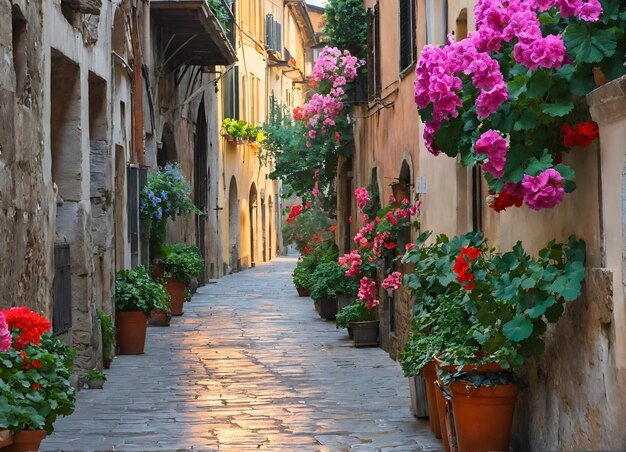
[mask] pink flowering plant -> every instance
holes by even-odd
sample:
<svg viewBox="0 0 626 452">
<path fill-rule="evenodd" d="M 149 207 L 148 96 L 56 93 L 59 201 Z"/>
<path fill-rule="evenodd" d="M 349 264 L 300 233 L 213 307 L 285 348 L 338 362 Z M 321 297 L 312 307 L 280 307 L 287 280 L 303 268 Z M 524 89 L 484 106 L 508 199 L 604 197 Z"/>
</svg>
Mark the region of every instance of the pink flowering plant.
<svg viewBox="0 0 626 452">
<path fill-rule="evenodd" d="M 339 258 L 339 264 L 344 268 L 346 277 L 360 277 L 360 285 L 357 297 L 357 302 L 362 304 L 367 311 L 373 311 L 379 304 L 377 277 L 380 270 L 385 276 L 381 286 L 388 291 L 394 291 L 399 289 L 401 284 L 401 274 L 386 266 L 395 260 L 397 254 L 399 238 L 408 228 L 417 227 L 418 223 L 411 218 L 419 211 L 419 203 L 412 204 L 407 198 L 398 203 L 391 197 L 387 206 L 373 214 L 375 209 L 374 205 L 378 202 L 377 197 L 369 192 L 366 188 L 356 188 L 355 193 L 355 199 L 361 213 L 363 225 L 354 237 L 354 241 L 357 248 Z"/>
<path fill-rule="evenodd" d="M 351 139 L 351 134 L 346 133 L 350 128 L 346 114 L 346 102 L 350 89 L 350 83 L 357 77 L 359 68 L 365 65 L 365 60 L 360 60 L 348 51 L 326 46 L 319 55 L 312 70 L 312 83 L 313 89 L 309 98 L 302 108 L 294 113 L 294 118 L 304 122 L 307 132 L 307 147 L 311 148 L 316 140 L 329 141 L 335 141 L 338 147 L 349 138 Z"/>
<path fill-rule="evenodd" d="M 600 68 L 608 80 L 624 74 L 626 3 L 616 0 L 479 0 L 474 8 L 476 31 L 466 39 L 439 47 L 430 44 L 424 48 L 416 68 L 415 98 L 424 127 L 423 134 L 426 149 L 436 156 L 442 152 L 451 157 L 460 156 L 464 166 L 481 165 L 492 195 L 488 200 L 497 212 L 523 203 L 535 210 L 554 207 L 563 200 L 565 194 L 575 189 L 575 173 L 571 167 L 562 162 L 562 154 L 570 151 L 573 143 L 590 144 L 597 135 L 587 134 L 588 140 L 574 140 L 572 135 L 590 122 L 584 96 L 594 88 L 594 68 Z"/>
</svg>

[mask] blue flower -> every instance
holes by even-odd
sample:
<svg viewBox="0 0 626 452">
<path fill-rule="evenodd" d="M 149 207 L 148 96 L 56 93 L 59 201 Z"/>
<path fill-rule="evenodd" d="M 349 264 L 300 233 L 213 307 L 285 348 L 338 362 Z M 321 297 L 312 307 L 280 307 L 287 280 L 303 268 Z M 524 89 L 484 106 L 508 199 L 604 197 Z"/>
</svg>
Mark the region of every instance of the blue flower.
<svg viewBox="0 0 626 452">
<path fill-rule="evenodd" d="M 167 193 L 163 191 L 162 190 L 161 195 L 162 199 L 166 199 L 164 200 L 168 199 Z"/>
<path fill-rule="evenodd" d="M 173 168 L 173 166 L 172 165 L 168 163 L 165 167 L 165 171 L 167 172 L 171 172 Z"/>
<path fill-rule="evenodd" d="M 148 191 L 148 196 L 149 198 L 153 198 L 154 196 L 154 192 L 151 190 Z"/>
<path fill-rule="evenodd" d="M 158 203 L 157 198 L 153 198 L 152 200 L 152 204 L 155 208 L 156 207 Z"/>
<path fill-rule="evenodd" d="M 158 220 L 161 220 L 162 218 L 162 210 L 160 206 L 157 210 L 157 216 Z"/>
</svg>

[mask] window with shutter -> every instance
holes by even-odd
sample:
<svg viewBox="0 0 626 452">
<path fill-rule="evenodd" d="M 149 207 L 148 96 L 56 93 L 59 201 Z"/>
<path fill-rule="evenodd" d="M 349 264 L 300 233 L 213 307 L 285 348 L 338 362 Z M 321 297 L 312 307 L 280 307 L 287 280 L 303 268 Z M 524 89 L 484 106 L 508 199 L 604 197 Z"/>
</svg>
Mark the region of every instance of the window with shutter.
<svg viewBox="0 0 626 452">
<path fill-rule="evenodd" d="M 374 8 L 369 8 L 368 23 L 368 43 L 368 56 L 367 60 L 368 64 L 368 87 L 369 99 L 372 100 L 380 95 L 381 88 L 380 73 L 380 43 L 379 32 L 380 28 L 379 9 L 378 2 Z"/>
<path fill-rule="evenodd" d="M 416 46 L 415 37 L 416 15 L 415 0 L 399 0 L 400 43 L 400 71 L 402 72 L 411 66 L 416 61 Z"/>
<path fill-rule="evenodd" d="M 223 86 L 223 107 L 224 109 L 223 114 L 224 118 L 230 118 L 239 119 L 239 83 L 238 85 L 239 75 L 238 66 L 235 66 L 225 74 L 224 74 L 222 86 Z"/>
</svg>

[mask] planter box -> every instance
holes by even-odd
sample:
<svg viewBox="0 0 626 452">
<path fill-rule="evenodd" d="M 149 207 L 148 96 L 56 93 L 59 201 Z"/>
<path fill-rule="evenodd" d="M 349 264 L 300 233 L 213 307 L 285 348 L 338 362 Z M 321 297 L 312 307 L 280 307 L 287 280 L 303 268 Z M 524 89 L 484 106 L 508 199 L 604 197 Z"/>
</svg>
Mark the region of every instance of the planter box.
<svg viewBox="0 0 626 452">
<path fill-rule="evenodd" d="M 354 347 L 374 347 L 378 346 L 379 330 L 379 320 L 374 321 L 354 322 L 350 324 L 353 331 L 354 341 Z"/>
<path fill-rule="evenodd" d="M 145 315 L 142 311 L 118 311 L 116 314 L 117 338 L 117 343 L 119 347 L 120 354 L 124 355 L 143 354 L 145 342 L 147 326 L 147 319 Z"/>
<path fill-rule="evenodd" d="M 411 413 L 417 418 L 429 418 L 429 413 L 428 408 L 425 381 L 422 375 L 411 377 L 408 378 L 411 401 Z M 435 422 L 439 422 L 438 418 Z"/>
<path fill-rule="evenodd" d="M 310 290 L 306 288 L 300 287 L 296 287 L 298 294 L 299 297 L 309 297 L 310 295 Z"/>
<path fill-rule="evenodd" d="M 0 448 L 6 447 L 12 445 L 13 443 L 13 438 L 10 431 L 8 430 L 0 430 Z"/>
<path fill-rule="evenodd" d="M 318 309 L 318 312 L 321 318 L 328 320 L 334 320 L 337 313 L 337 303 L 335 298 L 323 298 L 316 301 L 316 305 Z"/>
</svg>

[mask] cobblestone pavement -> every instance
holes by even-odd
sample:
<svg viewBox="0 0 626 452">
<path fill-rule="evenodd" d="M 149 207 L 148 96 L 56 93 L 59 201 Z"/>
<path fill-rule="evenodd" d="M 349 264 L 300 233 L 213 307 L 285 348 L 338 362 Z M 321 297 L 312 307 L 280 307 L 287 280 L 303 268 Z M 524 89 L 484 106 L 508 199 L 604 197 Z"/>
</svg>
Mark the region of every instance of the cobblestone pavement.
<svg viewBox="0 0 626 452">
<path fill-rule="evenodd" d="M 149 328 L 145 355 L 115 357 L 104 390 L 84 390 L 80 392 L 75 414 L 56 422 L 55 433 L 43 441 L 42 450 L 119 450 L 140 451 L 163 450 L 240 451 L 257 450 L 280 451 L 397 451 L 440 450 L 440 442 L 431 435 L 426 422 L 417 420 L 410 415 L 408 384 L 398 365 L 380 348 L 355 349 L 344 330 L 335 330 L 334 322 L 319 320 L 310 298 L 297 298 L 290 276 L 296 258 L 277 258 L 273 263 L 220 279 L 217 283 L 204 286 L 185 307 L 185 316 L 174 319 L 170 328 Z"/>
</svg>

